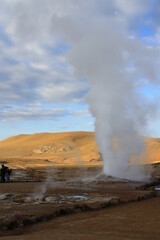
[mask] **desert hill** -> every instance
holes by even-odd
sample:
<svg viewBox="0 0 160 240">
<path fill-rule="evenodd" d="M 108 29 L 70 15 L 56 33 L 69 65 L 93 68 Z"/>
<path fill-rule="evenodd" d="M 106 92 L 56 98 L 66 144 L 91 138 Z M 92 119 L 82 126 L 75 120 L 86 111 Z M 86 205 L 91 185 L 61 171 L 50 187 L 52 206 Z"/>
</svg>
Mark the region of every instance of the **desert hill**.
<svg viewBox="0 0 160 240">
<path fill-rule="evenodd" d="M 13 168 L 27 168 L 42 167 L 58 165 L 98 165 L 102 164 L 96 143 L 94 133 L 92 132 L 66 132 L 62 133 L 46 133 L 28 134 L 24 134 L 11 137 L 4 140 L 0 141 L 0 162 L 7 162 L 7 164 Z"/>
<path fill-rule="evenodd" d="M 156 163 L 160 162 L 160 138 L 145 138 L 146 148 L 145 157 L 144 155 L 145 159 L 145 163 Z"/>
<path fill-rule="evenodd" d="M 19 135 L 8 138 L 0 141 L 0 162 L 6 162 L 9 167 L 16 168 L 31 168 L 48 167 L 57 165 L 66 166 L 77 166 L 81 165 L 94 166 L 102 166 L 102 162 L 99 151 L 97 144 L 96 146 L 95 134 L 92 132 L 65 132 L 61 133 L 48 133 L 26 134 Z M 160 139 L 152 138 L 145 138 L 146 146 L 145 154 L 144 152 L 141 157 L 141 163 L 154 163 L 160 161 Z"/>
</svg>

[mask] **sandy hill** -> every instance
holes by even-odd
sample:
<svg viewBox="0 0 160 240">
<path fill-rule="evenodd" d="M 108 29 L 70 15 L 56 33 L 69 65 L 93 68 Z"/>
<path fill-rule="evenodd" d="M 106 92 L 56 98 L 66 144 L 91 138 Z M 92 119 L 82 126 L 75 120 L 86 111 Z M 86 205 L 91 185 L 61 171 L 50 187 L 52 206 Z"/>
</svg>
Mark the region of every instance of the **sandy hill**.
<svg viewBox="0 0 160 240">
<path fill-rule="evenodd" d="M 102 165 L 102 161 L 100 157 L 99 150 L 96 144 L 95 138 L 95 134 L 92 132 L 66 132 L 62 133 L 48 133 L 26 134 L 11 137 L 4 140 L 0 141 L 0 162 L 6 162 L 11 168 L 27 168 L 48 167 L 56 165 L 66 165 L 64 166 L 77 165 L 100 166 Z M 160 162 L 160 139 L 152 138 L 145 138 L 146 146 L 146 151 L 142 154 L 141 159 L 141 163 L 147 163 Z"/>
<path fill-rule="evenodd" d="M 147 138 L 145 139 L 146 147 L 146 151 L 143 159 L 143 161 L 145 157 L 145 162 L 148 163 L 156 163 L 160 162 L 160 138 Z"/>
<path fill-rule="evenodd" d="M 4 140 L 0 141 L 0 162 L 6 162 L 9 166 L 18 168 L 27 167 L 41 167 L 59 165 L 81 165 L 85 164 L 90 165 L 98 165 L 102 164 L 96 143 L 94 133 L 92 132 L 66 132 L 62 133 L 51 133 L 25 134 L 11 137 Z"/>
</svg>

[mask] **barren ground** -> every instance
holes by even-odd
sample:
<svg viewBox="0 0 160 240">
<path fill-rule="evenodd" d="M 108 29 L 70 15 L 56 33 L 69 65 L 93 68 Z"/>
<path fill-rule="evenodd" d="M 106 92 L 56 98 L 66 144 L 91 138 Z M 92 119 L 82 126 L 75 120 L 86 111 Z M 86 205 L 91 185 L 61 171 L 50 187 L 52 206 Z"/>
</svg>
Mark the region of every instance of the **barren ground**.
<svg viewBox="0 0 160 240">
<path fill-rule="evenodd" d="M 0 213 L 0 235 L 1 239 L 62 239 L 143 239 L 159 239 L 160 230 L 159 226 L 160 220 L 159 212 L 160 208 L 160 198 L 154 189 L 153 184 L 148 184 L 116 179 L 104 176 L 101 172 L 101 168 L 55 168 L 48 170 L 30 170 L 26 171 L 20 170 L 14 170 L 12 177 L 13 182 L 9 183 L 0 184 Z M 158 178 L 159 170 L 159 165 L 156 165 L 154 174 Z"/>
<path fill-rule="evenodd" d="M 92 212 L 88 212 L 67 216 L 61 217 L 46 223 L 41 223 L 29 229 L 25 229 L 22 235 L 11 236 L 5 237 L 1 237 L 1 239 L 6 240 L 21 240 L 19 239 L 27 240 L 34 239 L 32 240 L 41 239 L 70 240 L 78 240 L 82 239 L 87 240 L 107 240 L 105 239 L 112 240 L 160 240 L 160 213 L 159 215 L 160 208 L 160 197 L 157 198 L 146 200 L 142 202 L 131 203 L 126 205 L 116 207 Z"/>
</svg>

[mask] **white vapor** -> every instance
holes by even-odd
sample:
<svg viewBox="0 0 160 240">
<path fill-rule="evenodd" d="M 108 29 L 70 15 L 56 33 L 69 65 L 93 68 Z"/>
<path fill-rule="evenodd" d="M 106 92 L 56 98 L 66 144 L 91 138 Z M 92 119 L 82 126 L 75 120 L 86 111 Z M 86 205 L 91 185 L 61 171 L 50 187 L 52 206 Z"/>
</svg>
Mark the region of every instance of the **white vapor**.
<svg viewBox="0 0 160 240">
<path fill-rule="evenodd" d="M 4 16 L 1 17 L 4 23 L 8 24 L 8 32 L 13 36 L 14 40 L 24 44 L 37 41 L 40 44 L 46 41 L 50 44 L 51 42 L 62 41 L 71 46 L 70 53 L 66 53 L 66 59 L 74 68 L 75 75 L 79 78 L 87 78 L 90 84 L 90 90 L 88 94 L 88 102 L 92 113 L 95 118 L 96 137 L 104 162 L 104 172 L 109 175 L 116 177 L 138 180 L 142 180 L 145 176 L 143 169 L 137 166 L 132 167 L 130 164 L 131 157 L 140 155 L 144 149 L 144 141 L 140 134 L 141 129 L 146 125 L 151 116 L 155 114 L 156 110 L 155 104 L 142 96 L 140 89 L 147 85 L 155 86 L 159 86 L 159 72 L 158 68 L 159 60 L 159 44 L 147 46 L 137 36 L 136 29 L 140 28 L 137 22 L 137 17 L 145 18 L 149 12 L 151 6 L 150 1 L 146 0 L 139 1 L 137 0 L 99 0 L 81 0 L 77 1 L 73 0 L 47 0 L 45 2 L 41 0 L 30 1 L 32 0 L 22 1 L 16 0 L 12 2 L 8 0 L 7 1 L 11 16 L 14 16 L 11 25 L 5 22 L 11 21 Z M 154 0 L 151 13 L 153 22 L 150 26 L 154 26 L 155 31 L 157 26 L 154 17 L 154 12 L 159 1 Z M 45 94 L 48 95 L 48 89 Z"/>
<path fill-rule="evenodd" d="M 150 116 L 155 115 L 156 109 L 155 104 L 149 102 L 138 93 L 138 89 L 143 87 L 146 83 L 151 84 L 159 84 L 159 74 L 158 70 L 159 52 L 159 47 L 151 47 L 145 46 L 139 41 L 128 36 L 126 26 L 119 24 L 119 19 L 110 18 L 100 20 L 102 19 L 93 20 L 93 26 L 91 25 L 87 33 L 78 40 L 72 50 L 70 57 L 70 61 L 77 70 L 77 74 L 87 76 L 89 80 L 91 88 L 88 96 L 88 100 L 91 112 L 95 118 L 96 137 L 104 163 L 104 173 L 115 177 L 136 180 L 142 180 L 149 176 L 145 171 L 143 167 L 139 165 L 131 165 L 130 161 L 133 156 L 138 158 L 145 149 L 144 139 L 140 135 L 141 129 L 145 127 Z M 136 0 L 131 3 L 137 2 Z"/>
</svg>

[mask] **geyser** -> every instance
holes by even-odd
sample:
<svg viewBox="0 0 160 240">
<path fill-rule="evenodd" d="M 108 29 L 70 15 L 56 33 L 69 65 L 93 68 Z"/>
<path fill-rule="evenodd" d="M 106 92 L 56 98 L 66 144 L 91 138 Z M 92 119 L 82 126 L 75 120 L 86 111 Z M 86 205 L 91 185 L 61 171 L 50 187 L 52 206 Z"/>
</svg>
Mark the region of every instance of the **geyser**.
<svg viewBox="0 0 160 240">
<path fill-rule="evenodd" d="M 148 176 L 142 165 L 136 163 L 136 165 L 131 164 L 131 158 L 135 157 L 137 159 L 145 150 L 144 138 L 140 136 L 142 131 L 146 125 L 150 116 L 154 115 L 156 108 L 153 103 L 149 102 L 142 90 L 147 85 L 157 84 L 157 76 L 156 68 L 153 64 L 157 64 L 154 58 L 158 58 L 155 49 L 144 44 L 139 40 L 134 37 L 129 37 L 129 21 L 127 28 L 121 24 L 120 19 L 106 16 L 103 19 L 99 16 L 90 23 L 90 27 L 75 44 L 71 52 L 70 61 L 75 68 L 78 76 L 86 76 L 90 84 L 90 89 L 87 100 L 88 99 L 90 110 L 95 118 L 95 123 L 96 137 L 104 163 L 104 173 L 115 177 L 141 181 Z"/>
<path fill-rule="evenodd" d="M 84 73 L 84 68 L 90 83 L 90 89 L 88 97 L 89 106 L 92 113 L 95 118 L 96 139 L 100 149 L 104 163 L 104 173 L 115 177 L 132 179 L 135 180 L 140 180 L 144 178 L 144 173 L 141 167 L 131 166 L 129 162 L 132 156 L 140 155 L 144 148 L 144 143 L 143 138 L 139 136 L 139 129 L 146 124 L 146 109 L 136 90 L 136 86 L 139 80 L 132 76 L 133 72 L 128 71 L 127 68 L 135 55 L 132 51 L 136 49 L 135 43 L 132 41 L 127 39 L 124 35 L 113 30 L 115 27 L 111 21 L 110 24 L 105 23 L 104 28 L 99 26 L 91 32 L 80 41 L 72 51 L 72 62 L 78 70 Z M 116 144 L 113 143 L 116 139 Z M 138 51 L 137 54 L 139 58 Z"/>
</svg>

